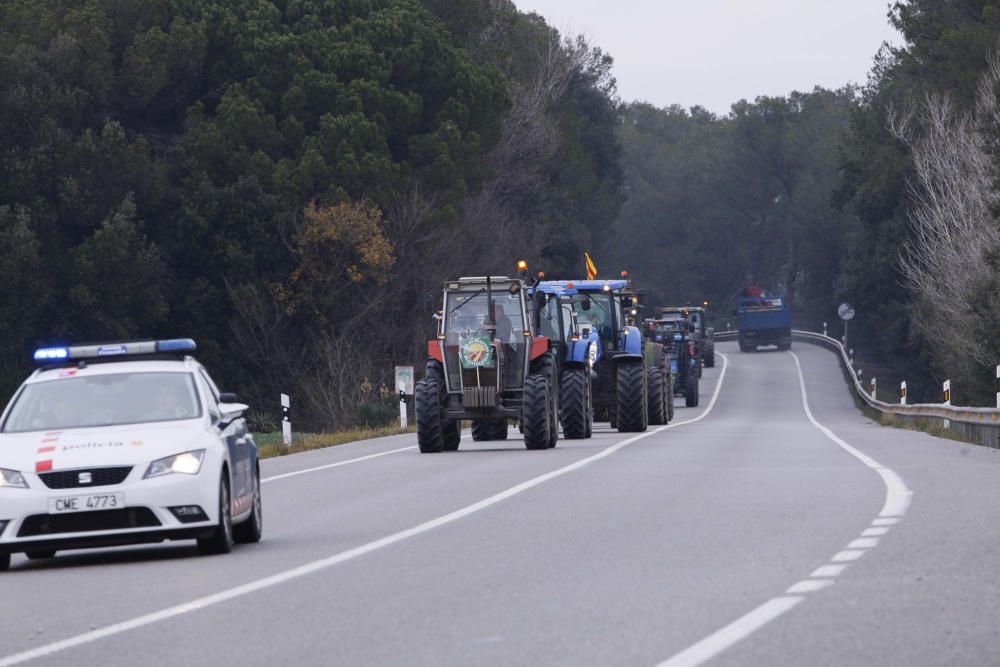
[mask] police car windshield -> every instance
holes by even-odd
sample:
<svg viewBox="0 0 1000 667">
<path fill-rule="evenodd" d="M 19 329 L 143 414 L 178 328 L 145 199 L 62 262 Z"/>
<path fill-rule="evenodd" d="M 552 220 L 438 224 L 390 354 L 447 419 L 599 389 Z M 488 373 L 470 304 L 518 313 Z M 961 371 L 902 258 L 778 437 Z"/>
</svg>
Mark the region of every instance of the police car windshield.
<svg viewBox="0 0 1000 667">
<path fill-rule="evenodd" d="M 3 426 L 3 433 L 15 433 L 181 420 L 201 417 L 201 410 L 192 374 L 185 372 L 139 372 L 106 374 L 81 377 L 68 377 L 26 385 L 17 397 Z"/>
</svg>

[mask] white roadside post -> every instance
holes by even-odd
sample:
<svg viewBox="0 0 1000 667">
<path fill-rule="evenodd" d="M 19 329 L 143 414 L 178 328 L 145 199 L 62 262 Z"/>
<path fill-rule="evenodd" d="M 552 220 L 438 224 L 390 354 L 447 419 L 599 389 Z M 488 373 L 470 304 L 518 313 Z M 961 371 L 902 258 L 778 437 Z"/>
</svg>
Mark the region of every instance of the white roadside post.
<svg viewBox="0 0 1000 667">
<path fill-rule="evenodd" d="M 996 398 L 997 408 L 1000 408 L 1000 364 L 996 368 Z"/>
<path fill-rule="evenodd" d="M 825 320 L 823 323 L 823 335 L 826 336 L 828 335 L 827 327 L 827 323 Z"/>
<path fill-rule="evenodd" d="M 408 426 L 408 420 L 406 400 L 407 395 L 413 395 L 415 391 L 414 372 L 414 366 L 395 366 L 395 384 L 399 394 L 400 424 L 400 429 L 406 429 Z"/>
<path fill-rule="evenodd" d="M 950 380 L 945 380 L 943 384 L 942 391 L 943 404 L 950 406 L 951 404 L 951 384 Z M 950 429 L 950 419 L 943 419 L 943 425 L 945 429 Z"/>
<path fill-rule="evenodd" d="M 851 366 L 855 365 L 854 364 L 854 352 L 853 348 L 849 348 L 849 358 Z M 845 328 L 846 326 L 846 321 L 845 323 Z"/>
<path fill-rule="evenodd" d="M 877 380 L 874 376 L 871 379 L 871 397 L 873 400 L 877 400 Z"/>
<path fill-rule="evenodd" d="M 397 386 L 399 393 L 400 428 L 405 430 L 408 426 L 406 400 L 405 384 L 401 382 Z"/>
<path fill-rule="evenodd" d="M 905 380 L 900 383 L 900 405 L 907 405 L 907 384 Z"/>
<path fill-rule="evenodd" d="M 289 447 L 292 442 L 292 433 L 290 419 L 290 397 L 286 394 L 280 394 L 282 421 L 282 440 L 285 447 Z"/>
</svg>

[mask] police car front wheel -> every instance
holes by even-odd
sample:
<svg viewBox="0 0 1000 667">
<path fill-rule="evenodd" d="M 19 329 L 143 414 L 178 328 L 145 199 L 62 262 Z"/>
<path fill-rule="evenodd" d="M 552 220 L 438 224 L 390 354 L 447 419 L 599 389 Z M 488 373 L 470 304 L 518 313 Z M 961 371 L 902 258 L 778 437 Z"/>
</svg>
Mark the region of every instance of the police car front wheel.
<svg viewBox="0 0 1000 667">
<path fill-rule="evenodd" d="M 223 470 L 219 488 L 219 523 L 209 536 L 198 540 L 198 548 L 201 553 L 206 555 L 215 554 L 225 554 L 231 551 L 233 543 L 233 532 L 228 474 Z"/>
<path fill-rule="evenodd" d="M 240 543 L 255 543 L 260 541 L 262 534 L 262 504 L 261 499 L 259 471 L 256 471 L 254 479 L 254 486 L 251 515 L 243 522 L 233 527 L 233 534 L 235 542 Z"/>
</svg>

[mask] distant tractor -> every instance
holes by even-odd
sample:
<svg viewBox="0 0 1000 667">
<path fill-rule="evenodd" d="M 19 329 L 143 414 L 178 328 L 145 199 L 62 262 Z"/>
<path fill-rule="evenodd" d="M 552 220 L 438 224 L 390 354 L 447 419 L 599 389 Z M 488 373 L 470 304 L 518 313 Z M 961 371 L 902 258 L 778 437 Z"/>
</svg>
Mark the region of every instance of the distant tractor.
<svg viewBox="0 0 1000 667">
<path fill-rule="evenodd" d="M 597 418 L 606 420 L 621 432 L 645 431 L 649 424 L 666 424 L 669 410 L 664 367 L 647 367 L 645 346 L 639 329 L 630 322 L 637 300 L 629 282 L 624 275 L 620 280 L 543 281 L 539 284 L 543 289 L 564 290 L 578 319 L 582 338 L 589 338 L 595 333 L 601 344 L 592 351 L 593 384 L 592 403 Z"/>
<path fill-rule="evenodd" d="M 508 423 L 515 420 L 521 424 L 527 449 L 545 449 L 555 446 L 558 438 L 558 376 L 549 338 L 537 334 L 530 316 L 525 283 L 521 279 L 504 277 L 470 277 L 445 283 L 442 311 L 438 313 L 438 337 L 429 342 L 425 377 L 415 386 L 415 406 L 418 443 L 421 452 L 428 453 L 457 450 L 460 442 L 460 421 L 471 420 L 476 440 L 502 439 L 506 437 Z"/>
<path fill-rule="evenodd" d="M 774 345 L 780 350 L 791 350 L 791 313 L 787 302 L 781 297 L 770 295 L 755 287 L 744 289 L 738 300 L 737 308 L 734 312 L 739 321 L 739 331 L 738 338 L 740 350 L 744 352 L 754 351 L 760 346 Z"/>
<path fill-rule="evenodd" d="M 707 309 L 702 306 L 687 307 L 688 317 L 691 323 L 693 336 L 704 367 L 711 368 L 715 366 L 715 351 L 714 328 L 707 326 Z"/>
<path fill-rule="evenodd" d="M 591 438 L 594 413 L 592 400 L 593 382 L 597 376 L 594 366 L 600 355 L 601 341 L 594 329 L 588 326 L 586 332 L 581 331 L 578 315 L 574 310 L 574 296 L 578 293 L 572 283 L 564 285 L 540 282 L 529 288 L 532 298 L 535 328 L 542 334 L 548 336 L 552 344 L 553 355 L 558 367 L 560 419 L 564 437 L 568 439 Z"/>
<path fill-rule="evenodd" d="M 665 346 L 670 363 L 673 380 L 673 394 L 684 395 L 686 407 L 697 407 L 699 403 L 700 382 L 699 377 L 700 358 L 692 336 L 692 324 L 687 318 L 668 313 L 661 317 L 646 322 L 647 337 L 661 343 Z"/>
</svg>

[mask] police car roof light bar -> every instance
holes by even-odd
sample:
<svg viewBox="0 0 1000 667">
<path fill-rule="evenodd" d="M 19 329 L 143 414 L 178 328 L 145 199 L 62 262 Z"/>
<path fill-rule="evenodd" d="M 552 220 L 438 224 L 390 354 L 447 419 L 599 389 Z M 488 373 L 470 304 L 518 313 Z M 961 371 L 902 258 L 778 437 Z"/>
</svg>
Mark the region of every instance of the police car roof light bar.
<svg viewBox="0 0 1000 667">
<path fill-rule="evenodd" d="M 189 339 L 172 339 L 156 341 L 142 341 L 61 347 L 40 348 L 35 351 L 33 357 L 36 362 L 45 363 L 110 357 L 115 356 L 128 356 L 147 355 L 159 353 L 170 353 L 193 352 L 197 349 L 195 341 Z"/>
</svg>

